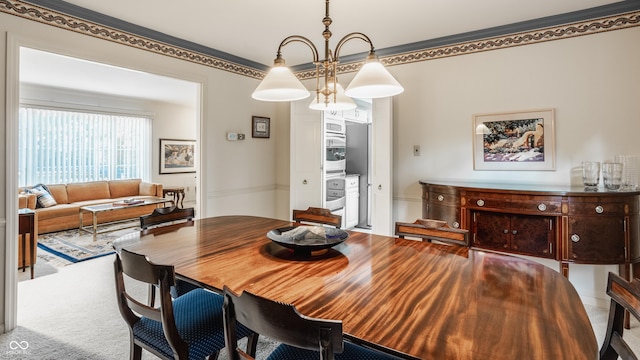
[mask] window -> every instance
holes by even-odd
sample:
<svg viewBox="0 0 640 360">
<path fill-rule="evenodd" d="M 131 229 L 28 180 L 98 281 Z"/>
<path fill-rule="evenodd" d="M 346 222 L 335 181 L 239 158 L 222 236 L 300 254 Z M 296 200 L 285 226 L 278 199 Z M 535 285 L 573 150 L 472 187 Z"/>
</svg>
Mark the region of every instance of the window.
<svg viewBox="0 0 640 360">
<path fill-rule="evenodd" d="M 19 186 L 27 186 L 39 183 L 53 184 L 105 180 L 138 178 L 148 180 L 150 172 L 150 156 L 151 119 L 144 117 L 103 113 L 95 113 L 21 106 L 19 110 Z"/>
</svg>

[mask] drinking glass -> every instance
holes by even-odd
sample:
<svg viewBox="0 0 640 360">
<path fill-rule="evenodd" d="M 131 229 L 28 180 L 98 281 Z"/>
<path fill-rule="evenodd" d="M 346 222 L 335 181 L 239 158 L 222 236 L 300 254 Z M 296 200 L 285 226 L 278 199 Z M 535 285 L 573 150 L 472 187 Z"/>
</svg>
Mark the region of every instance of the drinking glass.
<svg viewBox="0 0 640 360">
<path fill-rule="evenodd" d="M 615 162 L 604 162 L 602 166 L 603 181 L 604 185 L 607 190 L 619 190 L 621 186 L 622 180 L 623 164 Z"/>
<path fill-rule="evenodd" d="M 626 191 L 634 191 L 638 186 L 638 165 L 640 158 L 640 156 L 636 155 L 616 155 L 613 161 L 623 164 L 622 179 L 621 186 L 621 190 Z"/>
<path fill-rule="evenodd" d="M 582 173 L 583 183 L 585 187 L 590 188 L 597 187 L 599 182 L 600 168 L 600 162 L 582 161 Z"/>
</svg>

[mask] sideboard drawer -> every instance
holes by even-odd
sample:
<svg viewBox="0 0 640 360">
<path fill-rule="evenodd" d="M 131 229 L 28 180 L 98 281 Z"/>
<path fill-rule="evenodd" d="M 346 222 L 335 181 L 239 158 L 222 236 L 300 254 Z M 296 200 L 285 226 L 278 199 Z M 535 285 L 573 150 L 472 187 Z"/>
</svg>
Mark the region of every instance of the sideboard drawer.
<svg viewBox="0 0 640 360">
<path fill-rule="evenodd" d="M 569 199 L 568 210 L 569 215 L 623 215 L 628 214 L 630 210 L 630 205 L 615 198 L 590 199 L 588 202 L 581 199 L 573 199 Z"/>
<path fill-rule="evenodd" d="M 465 192 L 464 196 L 465 198 L 466 207 L 470 209 L 487 210 L 493 210 L 506 211 L 514 213 L 537 215 L 561 215 L 562 197 L 558 196 L 546 196 L 524 195 L 509 194 L 509 195 L 502 194 L 471 192 Z"/>
<path fill-rule="evenodd" d="M 454 189 L 446 187 L 435 187 L 425 192 L 425 197 L 430 203 L 451 206 L 460 206 L 460 197 L 459 192 Z"/>
</svg>

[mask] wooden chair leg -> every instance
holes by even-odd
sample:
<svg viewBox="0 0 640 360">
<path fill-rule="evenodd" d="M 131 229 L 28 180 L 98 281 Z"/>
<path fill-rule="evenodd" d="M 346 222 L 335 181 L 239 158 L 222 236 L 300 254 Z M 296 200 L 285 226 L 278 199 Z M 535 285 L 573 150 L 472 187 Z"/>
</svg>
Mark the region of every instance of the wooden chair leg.
<svg viewBox="0 0 640 360">
<path fill-rule="evenodd" d="M 142 348 L 136 344 L 133 343 L 133 341 L 131 341 L 130 358 L 132 360 L 141 360 Z"/>
<path fill-rule="evenodd" d="M 256 353 L 257 349 L 257 345 L 259 336 L 259 334 L 255 333 L 253 333 L 248 337 L 247 342 L 247 352 L 250 356 L 255 358 Z"/>
</svg>

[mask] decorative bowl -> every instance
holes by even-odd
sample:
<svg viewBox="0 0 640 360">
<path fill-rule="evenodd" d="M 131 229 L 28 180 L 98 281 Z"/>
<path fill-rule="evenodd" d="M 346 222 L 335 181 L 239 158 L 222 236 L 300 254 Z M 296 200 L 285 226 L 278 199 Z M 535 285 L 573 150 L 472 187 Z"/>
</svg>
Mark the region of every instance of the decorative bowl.
<svg viewBox="0 0 640 360">
<path fill-rule="evenodd" d="M 343 242 L 350 236 L 346 231 L 340 229 L 322 226 L 312 226 L 302 225 L 300 226 L 293 226 L 278 228 L 271 230 L 267 233 L 267 237 L 279 245 L 291 249 L 297 254 L 306 255 L 310 255 L 311 252 L 330 248 Z"/>
</svg>

